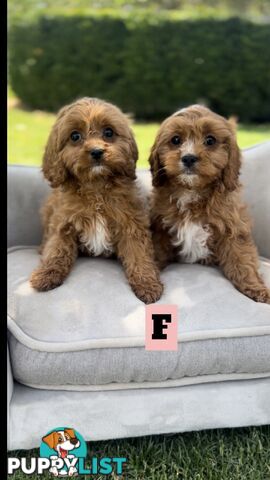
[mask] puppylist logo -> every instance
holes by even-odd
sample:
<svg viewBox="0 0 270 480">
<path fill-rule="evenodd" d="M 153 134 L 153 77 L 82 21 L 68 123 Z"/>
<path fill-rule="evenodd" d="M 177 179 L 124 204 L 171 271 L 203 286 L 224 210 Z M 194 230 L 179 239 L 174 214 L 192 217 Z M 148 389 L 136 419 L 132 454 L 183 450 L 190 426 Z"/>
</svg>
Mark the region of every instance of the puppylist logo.
<svg viewBox="0 0 270 480">
<path fill-rule="evenodd" d="M 8 458 L 8 474 L 13 474 L 19 470 L 28 475 L 35 473 L 41 475 L 48 471 L 55 477 L 74 477 L 79 475 L 108 475 L 114 473 L 118 475 L 123 474 L 123 467 L 127 460 L 125 457 L 92 457 L 90 460 L 90 468 L 86 466 L 87 448 L 86 443 L 80 433 L 72 428 L 66 427 L 60 427 L 52 430 L 42 437 L 42 441 L 40 447 L 40 457 L 36 458 Z"/>
</svg>

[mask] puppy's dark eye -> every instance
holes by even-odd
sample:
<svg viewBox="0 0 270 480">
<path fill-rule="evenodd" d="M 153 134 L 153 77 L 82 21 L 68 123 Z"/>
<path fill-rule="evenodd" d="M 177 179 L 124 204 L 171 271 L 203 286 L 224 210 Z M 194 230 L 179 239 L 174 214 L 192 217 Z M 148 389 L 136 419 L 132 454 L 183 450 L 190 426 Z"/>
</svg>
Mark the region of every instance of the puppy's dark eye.
<svg viewBox="0 0 270 480">
<path fill-rule="evenodd" d="M 208 146 L 214 145 L 216 142 L 217 141 L 215 137 L 211 135 L 207 135 L 204 141 L 204 143 L 207 147 Z"/>
<path fill-rule="evenodd" d="M 103 137 L 106 138 L 112 138 L 114 134 L 114 131 L 111 129 L 113 128 L 107 127 L 103 130 Z"/>
<path fill-rule="evenodd" d="M 171 138 L 171 143 L 174 145 L 180 145 L 181 141 L 181 139 L 179 135 L 176 135 Z"/>
<path fill-rule="evenodd" d="M 78 131 L 73 131 L 70 136 L 71 140 L 75 143 L 81 140 L 82 136 L 81 135 Z"/>
</svg>

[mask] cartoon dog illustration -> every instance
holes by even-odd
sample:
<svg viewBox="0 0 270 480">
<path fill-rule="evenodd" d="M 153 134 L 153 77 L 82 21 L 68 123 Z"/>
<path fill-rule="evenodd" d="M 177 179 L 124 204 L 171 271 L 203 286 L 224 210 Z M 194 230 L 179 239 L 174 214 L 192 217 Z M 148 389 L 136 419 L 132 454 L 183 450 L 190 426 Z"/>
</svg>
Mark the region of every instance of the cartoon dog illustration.
<svg viewBox="0 0 270 480">
<path fill-rule="evenodd" d="M 63 430 L 56 430 L 45 436 L 42 439 L 49 447 L 57 452 L 57 456 L 50 456 L 50 458 L 55 460 L 58 458 L 73 460 L 72 459 L 76 457 L 68 452 L 80 446 L 80 442 L 75 433 L 73 429 L 68 429 Z M 57 467 L 53 466 L 49 471 L 55 476 L 72 476 L 78 474 L 77 470 L 75 466 L 70 466 L 69 470 L 62 469 L 60 472 Z"/>
</svg>

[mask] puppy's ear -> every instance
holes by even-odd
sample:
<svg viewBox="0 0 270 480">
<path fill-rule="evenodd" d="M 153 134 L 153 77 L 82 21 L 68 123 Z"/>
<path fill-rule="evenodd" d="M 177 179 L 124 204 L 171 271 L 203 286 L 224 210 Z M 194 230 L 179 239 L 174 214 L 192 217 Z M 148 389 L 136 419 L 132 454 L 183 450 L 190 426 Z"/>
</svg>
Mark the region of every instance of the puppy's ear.
<svg viewBox="0 0 270 480">
<path fill-rule="evenodd" d="M 132 114 L 127 114 L 125 113 L 124 115 L 126 119 L 126 121 L 128 125 L 128 138 L 130 150 L 131 158 L 133 159 L 135 166 L 138 159 L 138 149 L 137 145 L 132 128 L 130 127 L 132 126 L 134 122 L 134 118 Z"/>
<path fill-rule="evenodd" d="M 241 163 L 241 153 L 236 140 L 236 135 L 234 130 L 232 127 L 232 132 L 231 137 L 229 141 L 229 157 L 228 162 L 226 166 L 223 171 L 222 181 L 228 191 L 232 191 L 236 189 L 239 184 L 238 179 L 240 171 Z"/>
<path fill-rule="evenodd" d="M 159 156 L 157 146 L 155 141 L 155 143 L 151 149 L 149 160 L 150 165 L 150 169 L 152 176 L 152 182 L 155 187 L 161 186 L 165 184 L 167 180 L 167 176 L 163 165 L 161 164 Z"/>
<path fill-rule="evenodd" d="M 129 145 L 130 157 L 124 168 L 124 174 L 128 177 L 134 180 L 136 179 L 136 163 L 138 159 L 138 150 L 137 145 L 132 131 L 130 128 L 129 133 L 129 140 L 128 138 Z"/>
<path fill-rule="evenodd" d="M 45 177 L 50 183 L 51 187 L 55 188 L 64 183 L 67 178 L 68 173 L 62 159 L 60 154 L 62 145 L 61 138 L 61 123 L 65 115 L 69 108 L 69 105 L 60 110 L 55 123 L 53 127 L 49 136 L 43 157 L 43 161 L 42 170 Z"/>
<path fill-rule="evenodd" d="M 54 448 L 56 445 L 55 437 L 56 433 L 57 432 L 51 432 L 51 433 L 43 437 L 42 436 L 42 441 L 46 443 L 49 447 L 49 448 L 54 449 Z"/>
<path fill-rule="evenodd" d="M 138 159 L 138 149 L 137 144 L 134 137 L 133 133 L 131 131 L 130 142 L 130 146 L 132 158 L 134 161 L 135 166 Z"/>
<path fill-rule="evenodd" d="M 73 429 L 65 429 L 65 432 L 68 433 L 71 438 L 76 438 L 76 437 L 75 433 Z"/>
</svg>

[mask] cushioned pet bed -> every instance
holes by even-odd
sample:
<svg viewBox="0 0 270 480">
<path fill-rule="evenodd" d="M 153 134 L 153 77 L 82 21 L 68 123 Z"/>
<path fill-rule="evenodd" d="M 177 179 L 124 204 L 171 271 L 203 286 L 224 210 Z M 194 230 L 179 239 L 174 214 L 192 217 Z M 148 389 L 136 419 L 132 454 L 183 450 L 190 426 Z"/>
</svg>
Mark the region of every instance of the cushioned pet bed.
<svg viewBox="0 0 270 480">
<path fill-rule="evenodd" d="M 269 306 L 256 303 L 238 292 L 217 268 L 194 265 L 171 265 L 162 272 L 162 279 L 166 287 L 160 304 L 176 304 L 178 308 L 178 348 L 176 352 L 144 351 L 145 307 L 131 291 L 120 264 L 115 260 L 88 258 L 78 259 L 70 275 L 62 286 L 45 294 L 34 291 L 28 281 L 30 273 L 36 266 L 39 260 L 36 247 L 15 247 L 10 249 L 8 257 L 9 269 L 9 332 L 13 375 L 18 382 L 40 389 L 75 390 L 104 390 L 163 387 L 230 380 L 270 377 L 270 339 Z M 261 272 L 270 285 L 270 261 L 261 259 Z"/>
</svg>

